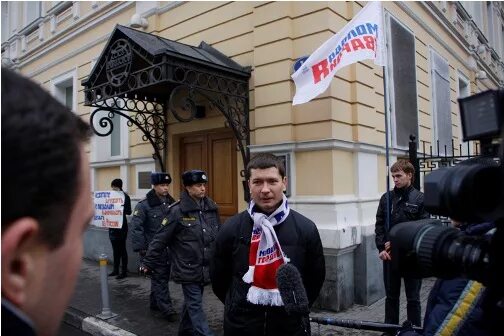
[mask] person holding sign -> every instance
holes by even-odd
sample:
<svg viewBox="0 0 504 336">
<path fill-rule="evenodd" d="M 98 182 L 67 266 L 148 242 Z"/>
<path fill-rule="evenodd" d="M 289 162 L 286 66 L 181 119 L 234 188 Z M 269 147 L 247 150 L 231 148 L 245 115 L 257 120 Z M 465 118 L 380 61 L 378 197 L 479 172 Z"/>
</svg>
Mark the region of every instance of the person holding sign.
<svg viewBox="0 0 504 336">
<path fill-rule="evenodd" d="M 206 191 L 206 184 L 208 180 L 206 173 L 200 170 L 191 170 L 183 173 L 182 178 L 185 190 L 181 194 L 181 199 L 170 207 L 168 218 L 162 221 L 162 225 L 149 246 L 142 271 L 147 273 L 153 271 L 155 275 L 157 271 L 157 261 L 162 255 L 168 246 L 173 253 L 172 270 L 172 276 L 174 281 L 182 284 L 184 299 L 184 305 L 178 335 L 182 336 L 187 335 L 212 335 L 202 308 L 202 299 L 204 286 L 210 283 L 209 264 L 215 240 L 220 224 L 218 209 L 216 203 L 205 195 Z"/>
<path fill-rule="evenodd" d="M 121 179 L 117 178 L 111 182 L 111 186 L 112 190 L 121 192 L 124 194 L 123 215 L 122 228 L 109 228 L 109 236 L 113 249 L 113 270 L 108 276 L 116 276 L 116 279 L 124 279 L 127 275 L 127 271 L 128 257 L 126 247 L 126 242 L 128 231 L 127 219 L 126 216 L 131 214 L 131 201 L 129 195 L 122 190 L 123 183 Z M 122 262 L 121 272 L 119 274 L 119 269 Z"/>
</svg>

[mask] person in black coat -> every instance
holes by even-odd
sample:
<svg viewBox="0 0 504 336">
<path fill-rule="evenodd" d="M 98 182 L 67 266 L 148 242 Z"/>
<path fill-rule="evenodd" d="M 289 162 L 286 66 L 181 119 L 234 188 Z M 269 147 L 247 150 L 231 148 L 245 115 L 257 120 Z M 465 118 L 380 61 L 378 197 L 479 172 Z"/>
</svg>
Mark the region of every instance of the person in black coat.
<svg viewBox="0 0 504 336">
<path fill-rule="evenodd" d="M 247 164 L 247 174 L 252 200 L 248 209 L 230 218 L 222 225 L 217 237 L 214 255 L 211 266 L 211 277 L 213 290 L 217 297 L 225 304 L 224 323 L 224 335 L 254 336 L 258 335 L 293 336 L 310 334 L 308 316 L 301 314 L 287 314 L 279 293 L 275 277 L 277 268 L 288 261 L 297 268 L 301 276 L 311 306 L 318 296 L 325 278 L 325 262 L 322 245 L 317 227 L 311 220 L 289 208 L 287 200 L 284 194 L 287 180 L 283 163 L 276 156 L 269 154 L 258 154 Z M 268 241 L 275 243 L 270 247 Z M 268 235 L 272 239 L 265 239 Z"/>
<path fill-rule="evenodd" d="M 1 179 L 2 183 L 1 204 L 1 336 L 56 336 L 66 309 L 72 297 L 82 261 L 84 235 L 94 215 L 94 208 L 91 196 L 90 169 L 87 143 L 91 133 L 89 125 L 48 93 L 41 86 L 16 72 L 1 67 L 1 148 L 2 152 Z"/>
<path fill-rule="evenodd" d="M 169 193 L 169 185 L 171 182 L 171 177 L 168 173 L 158 172 L 153 172 L 151 175 L 151 183 L 154 187 L 146 194 L 146 198 L 140 200 L 136 206 L 130 223 L 132 227 L 131 235 L 131 239 L 133 250 L 139 253 L 141 265 L 146 253 L 149 245 L 158 229 L 161 227 L 163 220 L 167 217 L 170 204 L 176 202 Z M 151 279 L 150 310 L 159 311 L 168 321 L 173 322 L 177 320 L 178 316 L 174 309 L 169 290 L 170 268 L 170 257 L 169 252 L 166 248 L 162 253 L 162 257 L 157 259 L 157 268 L 158 272 L 154 273 Z"/>
<path fill-rule="evenodd" d="M 119 191 L 123 193 L 125 197 L 123 207 L 123 222 L 121 228 L 109 228 L 109 236 L 113 249 L 113 270 L 108 276 L 116 276 L 116 279 L 124 279 L 127 275 L 127 271 L 128 257 L 126 247 L 126 241 L 128 232 L 127 215 L 131 215 L 131 201 L 129 195 L 122 190 L 123 183 L 121 179 L 117 178 L 111 182 L 111 188 L 115 191 Z M 119 270 L 121 265 L 121 271 Z"/>
<path fill-rule="evenodd" d="M 160 258 L 164 250 L 169 247 L 172 253 L 172 268 L 171 273 L 173 281 L 182 284 L 184 303 L 178 336 L 206 335 L 213 335 L 209 328 L 202 306 L 202 298 L 204 286 L 210 283 L 209 272 L 209 263 L 220 222 L 217 205 L 209 197 L 205 196 L 207 179 L 206 173 L 200 170 L 185 171 L 182 177 L 185 190 L 181 194 L 180 200 L 170 206 L 168 218 L 163 221 L 161 227 L 153 238 L 143 262 L 143 271 L 148 273 L 151 269 L 156 274 L 156 260 Z"/>
<path fill-rule="evenodd" d="M 395 185 L 394 189 L 388 192 L 390 203 L 389 202 L 390 227 L 387 227 L 386 218 L 386 202 L 387 192 L 382 196 L 380 200 L 376 216 L 375 233 L 375 240 L 376 246 L 379 252 L 379 257 L 383 262 L 383 274 L 386 294 L 385 309 L 385 323 L 395 324 L 399 324 L 399 310 L 401 281 L 401 277 L 398 271 L 392 269 L 391 264 L 392 257 L 390 243 L 388 236 L 391 227 L 398 223 L 428 218 L 429 214 L 425 211 L 423 202 L 424 198 L 423 193 L 415 189 L 412 184 L 414 173 L 414 168 L 412 164 L 404 160 L 398 160 L 390 169 Z M 414 326 L 421 326 L 421 310 L 420 299 L 421 279 L 407 278 L 405 276 L 404 280 L 407 299 L 407 313 L 408 319 Z"/>
</svg>

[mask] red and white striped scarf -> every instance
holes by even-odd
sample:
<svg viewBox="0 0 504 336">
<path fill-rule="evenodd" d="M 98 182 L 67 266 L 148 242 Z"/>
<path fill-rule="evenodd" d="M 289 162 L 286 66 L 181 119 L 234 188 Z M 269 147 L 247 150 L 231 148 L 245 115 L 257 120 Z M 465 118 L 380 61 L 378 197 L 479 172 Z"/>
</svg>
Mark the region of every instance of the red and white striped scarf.
<svg viewBox="0 0 504 336">
<path fill-rule="evenodd" d="M 283 302 L 277 287 L 276 278 L 276 274 L 278 267 L 289 261 L 283 252 L 273 227 L 283 222 L 289 215 L 289 209 L 287 199 L 284 194 L 282 203 L 272 214 L 268 216 L 262 213 L 254 212 L 254 207 L 255 203 L 251 200 L 248 211 L 254 222 L 249 253 L 249 269 L 242 279 L 247 283 L 252 283 L 247 295 L 247 300 L 252 303 L 257 304 L 273 306 L 283 306 Z"/>
</svg>

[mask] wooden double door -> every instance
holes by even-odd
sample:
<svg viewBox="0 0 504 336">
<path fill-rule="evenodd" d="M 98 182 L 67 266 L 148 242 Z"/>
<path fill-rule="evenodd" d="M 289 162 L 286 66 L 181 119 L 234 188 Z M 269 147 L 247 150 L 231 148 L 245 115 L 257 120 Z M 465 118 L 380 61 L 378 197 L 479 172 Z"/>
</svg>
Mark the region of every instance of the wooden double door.
<svg viewBox="0 0 504 336">
<path fill-rule="evenodd" d="M 218 205 L 222 222 L 237 213 L 238 208 L 237 191 L 237 180 L 236 141 L 231 131 L 227 129 L 214 131 L 201 132 L 182 135 L 180 139 L 180 170 L 181 172 L 191 169 L 200 169 L 207 172 L 209 181 L 207 185 L 207 195 L 215 201 Z"/>
</svg>

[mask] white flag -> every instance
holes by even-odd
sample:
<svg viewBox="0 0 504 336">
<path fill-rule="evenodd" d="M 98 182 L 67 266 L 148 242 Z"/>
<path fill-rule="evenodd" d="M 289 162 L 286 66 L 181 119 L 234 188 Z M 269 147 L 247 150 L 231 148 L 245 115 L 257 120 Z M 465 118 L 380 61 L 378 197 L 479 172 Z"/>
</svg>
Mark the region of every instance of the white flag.
<svg viewBox="0 0 504 336">
<path fill-rule="evenodd" d="M 376 1 L 367 4 L 344 28 L 328 40 L 313 53 L 292 76 L 296 86 L 296 93 L 293 99 L 293 105 L 302 104 L 307 102 L 324 92 L 328 87 L 335 74 L 339 69 L 362 60 L 369 59 L 373 59 L 376 65 L 384 66 L 386 62 L 383 24 L 382 7 L 380 2 Z"/>
</svg>

